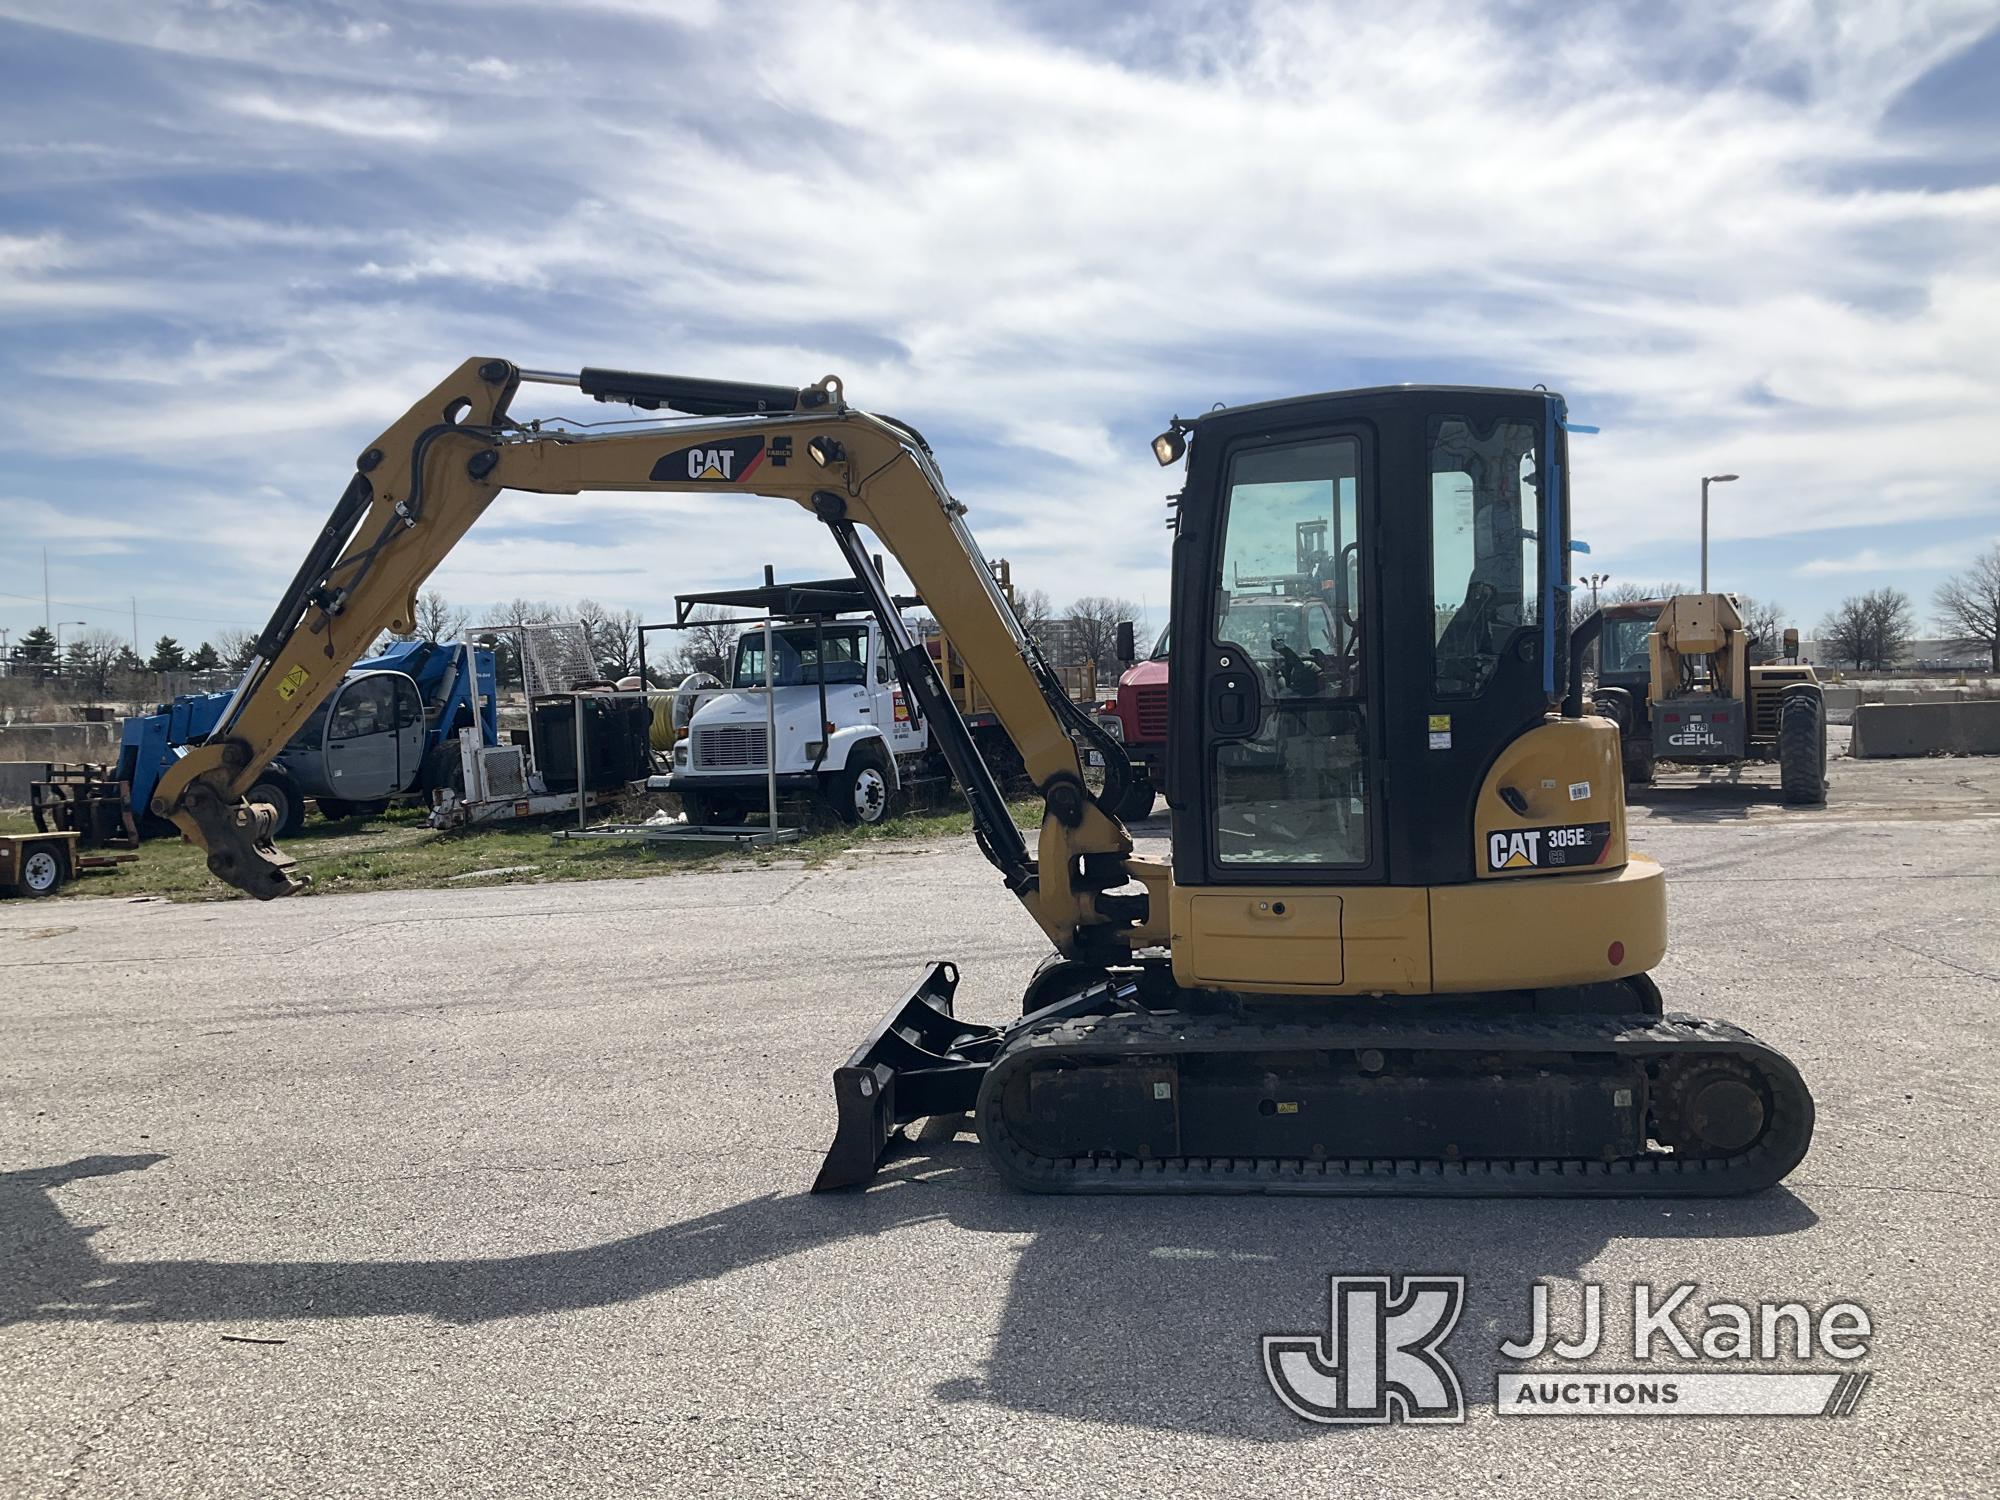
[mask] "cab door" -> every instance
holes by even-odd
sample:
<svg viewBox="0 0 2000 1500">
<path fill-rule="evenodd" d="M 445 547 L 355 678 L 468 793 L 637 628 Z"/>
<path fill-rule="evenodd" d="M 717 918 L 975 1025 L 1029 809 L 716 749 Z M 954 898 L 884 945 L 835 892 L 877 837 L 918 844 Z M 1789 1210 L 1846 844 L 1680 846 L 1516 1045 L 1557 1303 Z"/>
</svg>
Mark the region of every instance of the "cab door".
<svg viewBox="0 0 2000 1500">
<path fill-rule="evenodd" d="M 1378 728 L 1372 689 L 1370 611 L 1371 436 L 1360 425 L 1252 436 L 1231 444 L 1221 458 L 1217 515 L 1204 565 L 1206 627 L 1176 640 L 1176 674 L 1186 659 L 1200 685 L 1203 883 L 1351 884 L 1380 876 Z"/>
<path fill-rule="evenodd" d="M 873 658 L 872 671 L 877 723 L 883 727 L 893 753 L 902 756 L 916 753 L 924 749 L 927 742 L 927 728 L 918 721 L 897 678 L 885 639 L 877 628 L 870 626 L 869 636 Z"/>
<path fill-rule="evenodd" d="M 401 790 L 396 685 L 400 674 L 377 671 L 350 679 L 338 693 L 327 722 L 325 757 L 330 795 L 344 801 L 371 801 Z"/>
</svg>

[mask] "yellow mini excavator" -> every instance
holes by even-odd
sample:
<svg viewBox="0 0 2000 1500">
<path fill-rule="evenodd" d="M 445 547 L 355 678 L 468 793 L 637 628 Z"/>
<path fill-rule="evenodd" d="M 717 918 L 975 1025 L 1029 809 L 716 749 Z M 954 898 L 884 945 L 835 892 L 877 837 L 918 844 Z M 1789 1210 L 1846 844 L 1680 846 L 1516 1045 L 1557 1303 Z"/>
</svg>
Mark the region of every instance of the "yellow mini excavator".
<svg viewBox="0 0 2000 1500">
<path fill-rule="evenodd" d="M 563 375 L 474 358 L 372 442 L 273 615 L 217 730 L 162 779 L 153 808 L 205 849 L 214 875 L 262 898 L 297 888 L 264 807 L 242 800 L 264 767 L 383 629 L 408 630 L 419 586 L 501 490 L 722 492 L 789 499 L 826 525 L 890 637 L 909 698 L 927 718 L 971 807 L 978 845 L 1054 946 L 1013 1021 L 990 1027 L 954 1016 L 955 966 L 935 962 L 834 1075 L 837 1130 L 815 1187 L 862 1183 L 901 1127 L 928 1116 L 971 1117 L 997 1172 L 1028 1191 L 1683 1195 L 1749 1192 L 1780 1180 L 1808 1149 L 1814 1105 L 1791 1063 L 1732 1024 L 1664 1013 L 1652 970 L 1667 940 L 1661 867 L 1628 849 L 1617 728 L 1583 712 L 1580 662 L 1570 659 L 1565 405 L 1547 391 L 1406 387 L 1321 394 L 1177 418 L 1153 445 L 1163 465 L 1187 460 L 1173 531 L 1172 864 L 1138 858 L 1113 809 L 1130 773 L 1119 747 L 1075 704 L 1005 603 L 922 436 L 905 424 L 850 407 L 836 378 L 798 389 L 595 369 Z M 1034 851 L 869 559 L 864 526 L 899 560 L 987 692 L 1045 805 Z M 523 383 L 563 385 L 660 415 L 602 431 L 509 415 Z M 1079 745 L 1106 762 L 1101 791 L 1086 786 Z"/>
</svg>

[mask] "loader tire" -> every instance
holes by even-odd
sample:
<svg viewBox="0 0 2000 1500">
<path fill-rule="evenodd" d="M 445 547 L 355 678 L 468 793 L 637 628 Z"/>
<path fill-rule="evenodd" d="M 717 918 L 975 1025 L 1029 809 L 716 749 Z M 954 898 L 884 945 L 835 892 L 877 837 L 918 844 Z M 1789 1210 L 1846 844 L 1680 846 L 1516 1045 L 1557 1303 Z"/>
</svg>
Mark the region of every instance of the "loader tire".
<svg viewBox="0 0 2000 1500">
<path fill-rule="evenodd" d="M 306 813 L 306 802 L 292 777 L 281 769 L 274 767 L 265 771 L 245 796 L 245 802 L 262 803 L 273 808 L 275 812 L 273 835 L 277 838 L 293 838 L 303 829 Z"/>
<path fill-rule="evenodd" d="M 1781 792 L 1787 805 L 1823 805 L 1826 800 L 1826 740 L 1823 702 L 1816 694 L 1795 691 L 1781 703 L 1778 742 Z"/>
</svg>

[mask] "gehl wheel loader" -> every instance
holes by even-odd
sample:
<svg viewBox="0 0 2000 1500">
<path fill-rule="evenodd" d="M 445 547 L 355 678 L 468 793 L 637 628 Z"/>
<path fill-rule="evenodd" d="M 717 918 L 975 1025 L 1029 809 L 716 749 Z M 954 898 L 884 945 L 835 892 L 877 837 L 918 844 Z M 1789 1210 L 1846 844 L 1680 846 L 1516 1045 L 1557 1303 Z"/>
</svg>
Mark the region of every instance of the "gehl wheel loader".
<svg viewBox="0 0 2000 1500">
<path fill-rule="evenodd" d="M 382 629 L 408 630 L 418 588 L 501 490 L 726 492 L 789 499 L 825 524 L 893 643 L 896 666 L 970 803 L 978 846 L 1054 946 L 1012 1022 L 990 1027 L 954 1016 L 955 966 L 938 961 L 833 1075 L 838 1124 L 815 1188 L 865 1182 L 900 1127 L 928 1117 L 971 1118 L 996 1171 L 1030 1192 L 1708 1196 L 1756 1190 L 1784 1178 L 1808 1149 L 1814 1104 L 1792 1064 L 1738 1027 L 1663 1011 L 1651 971 L 1667 943 L 1662 868 L 1628 849 L 1617 728 L 1583 712 L 1581 666 L 1569 654 L 1565 403 L 1548 392 L 1410 386 L 1308 396 L 1177 418 L 1153 445 L 1163 465 L 1187 460 L 1173 534 L 1172 863 L 1137 858 L 1115 808 L 1132 775 L 1117 744 L 1074 704 L 1001 595 L 925 440 L 910 426 L 850 407 L 835 377 L 798 389 L 595 369 L 565 375 L 470 359 L 372 443 L 271 619 L 221 724 L 160 783 L 154 807 L 205 849 L 214 875 L 260 898 L 298 887 L 262 807 L 242 800 L 263 767 Z M 1044 804 L 1034 852 L 869 559 L 864 526 L 899 560 L 991 698 Z M 660 414 L 659 421 L 591 432 L 508 415 L 522 383 L 558 384 Z M 1340 598 L 1336 629 L 1292 639 L 1281 624 Z M 1078 744 L 1103 757 L 1103 789 L 1085 786 Z M 1351 546 L 1304 549 L 1329 526 Z"/>
</svg>

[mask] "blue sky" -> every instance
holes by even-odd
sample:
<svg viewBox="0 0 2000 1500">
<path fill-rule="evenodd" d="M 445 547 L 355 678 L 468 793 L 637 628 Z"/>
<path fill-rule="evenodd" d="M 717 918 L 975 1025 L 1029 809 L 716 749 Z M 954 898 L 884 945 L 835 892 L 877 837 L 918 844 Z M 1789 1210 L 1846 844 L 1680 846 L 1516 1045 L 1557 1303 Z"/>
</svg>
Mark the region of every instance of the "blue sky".
<svg viewBox="0 0 2000 1500">
<path fill-rule="evenodd" d="M 260 623 L 367 440 L 470 353 L 571 370 L 584 363 L 799 384 L 836 371 L 853 399 L 924 429 L 987 551 L 1056 599 L 1119 593 L 1163 610 L 1168 488 L 1146 445 L 1170 414 L 1283 394 L 1403 380 L 1555 386 L 1604 434 L 1576 445 L 1577 529 L 1615 580 L 1693 579 L 1699 475 L 1741 472 L 1714 494 L 1715 584 L 1779 600 L 1807 628 L 1842 595 L 1890 583 L 1917 597 L 2000 536 L 2000 89 L 2000 6 L 1985 4 L 1186 6 L 758 6 L 613 0 L 479 5 L 143 0 L 0 1 L 0 627 L 40 623 L 44 546 L 57 618 L 127 631 L 189 639 Z M 675 591 L 838 569 L 828 541 L 797 512 L 751 499 L 610 496 L 505 498 L 433 580 L 460 605 L 588 597 L 664 617 Z M 516 415 L 577 410 L 531 392 Z"/>
</svg>

